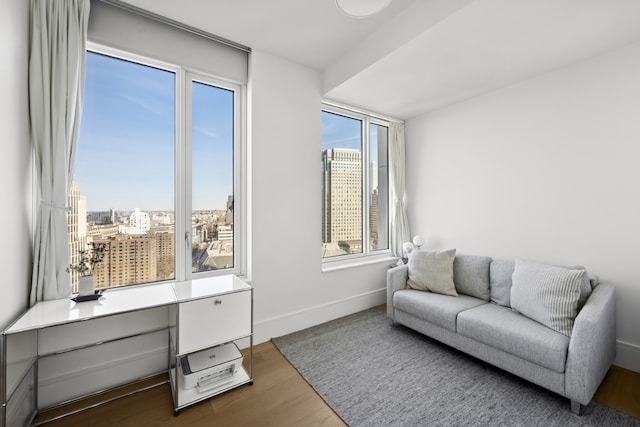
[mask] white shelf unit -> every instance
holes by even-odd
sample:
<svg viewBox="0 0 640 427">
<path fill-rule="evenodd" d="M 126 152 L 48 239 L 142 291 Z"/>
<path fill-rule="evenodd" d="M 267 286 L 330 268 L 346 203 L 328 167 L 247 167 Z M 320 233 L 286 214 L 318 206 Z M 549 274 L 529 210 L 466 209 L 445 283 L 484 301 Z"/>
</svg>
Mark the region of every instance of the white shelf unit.
<svg viewBox="0 0 640 427">
<path fill-rule="evenodd" d="M 199 279 L 196 286 L 191 282 L 176 283 L 175 288 L 177 304 L 171 309 L 176 313 L 169 316 L 176 322 L 170 325 L 170 377 L 174 402 L 174 410 L 177 414 L 180 409 L 242 385 L 252 383 L 253 349 L 253 287 L 235 276 L 220 276 L 206 279 Z M 181 359 L 193 353 L 209 348 L 249 338 L 249 350 L 248 371 L 242 366 L 238 368 L 236 373 L 229 379 L 201 393 L 195 387 L 186 389 L 182 387 L 183 378 L 179 372 Z"/>
<path fill-rule="evenodd" d="M 98 300 L 76 303 L 68 299 L 39 302 L 28 310 L 0 333 L 0 427 L 30 424 L 38 412 L 39 364 L 46 358 L 53 356 L 65 357 L 95 346 L 117 341 L 124 342 L 138 336 L 147 336 L 169 329 L 168 364 L 161 370 L 169 369 L 175 411 L 243 384 L 252 383 L 253 331 L 253 287 L 235 276 L 230 275 L 199 279 L 185 282 L 166 283 L 109 290 Z M 180 379 L 175 377 L 175 367 L 179 357 L 209 347 L 244 338 L 249 338 L 249 370 L 239 369 L 232 381 L 200 394 L 195 389 L 179 390 Z M 131 328 L 131 317 L 143 312 L 147 314 L 142 321 Z M 112 328 L 99 327 L 107 318 Z M 209 302 L 215 308 L 224 308 L 211 312 L 207 310 Z M 60 343 L 59 336 L 65 337 Z"/>
</svg>

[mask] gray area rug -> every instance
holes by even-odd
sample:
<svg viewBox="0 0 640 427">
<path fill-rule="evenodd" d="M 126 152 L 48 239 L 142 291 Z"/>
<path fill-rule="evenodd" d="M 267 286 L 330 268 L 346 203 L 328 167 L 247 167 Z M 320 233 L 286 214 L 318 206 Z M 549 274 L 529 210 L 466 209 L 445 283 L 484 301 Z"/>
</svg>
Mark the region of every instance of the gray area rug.
<svg viewBox="0 0 640 427">
<path fill-rule="evenodd" d="M 392 326 L 381 310 L 371 309 L 272 340 L 282 353 L 341 418 L 350 426 L 616 426 L 640 426 L 639 420 L 593 401 L 585 409 L 581 417 L 571 414 L 569 400 L 401 326 Z"/>
</svg>

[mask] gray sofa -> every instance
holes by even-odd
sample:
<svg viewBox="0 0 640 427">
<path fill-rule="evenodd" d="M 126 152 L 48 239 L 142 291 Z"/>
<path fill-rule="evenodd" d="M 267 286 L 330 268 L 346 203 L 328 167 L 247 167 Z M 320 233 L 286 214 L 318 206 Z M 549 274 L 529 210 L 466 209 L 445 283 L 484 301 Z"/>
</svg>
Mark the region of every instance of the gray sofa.
<svg viewBox="0 0 640 427">
<path fill-rule="evenodd" d="M 588 297 L 577 313 L 570 336 L 564 335 L 513 310 L 509 300 L 516 260 L 494 260 L 489 257 L 457 254 L 453 262 L 453 279 L 458 297 L 408 288 L 407 283 L 409 276 L 409 265 L 402 265 L 389 269 L 387 275 L 387 314 L 390 319 L 457 349 L 570 399 L 572 412 L 580 414 L 583 405 L 588 405 L 615 358 L 615 298 L 613 285 L 598 282 L 597 278 L 587 279 L 591 287 Z"/>
</svg>

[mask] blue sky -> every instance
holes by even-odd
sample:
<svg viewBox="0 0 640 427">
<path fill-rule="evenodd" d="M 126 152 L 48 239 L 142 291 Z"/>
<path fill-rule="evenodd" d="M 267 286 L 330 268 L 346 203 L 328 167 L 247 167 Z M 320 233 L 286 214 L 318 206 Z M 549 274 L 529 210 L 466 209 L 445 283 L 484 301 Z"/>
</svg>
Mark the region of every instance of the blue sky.
<svg viewBox="0 0 640 427">
<path fill-rule="evenodd" d="M 348 148 L 361 150 L 362 132 L 361 127 L 363 123 L 359 120 L 324 111 L 322 113 L 322 151 L 332 148 Z"/>
<path fill-rule="evenodd" d="M 143 210 L 174 210 L 175 102 L 174 73 L 88 52 L 83 113 L 73 179 L 80 183 L 80 192 L 87 197 L 88 211 L 107 210 L 111 208 L 118 210 L 132 210 L 137 207 Z M 192 125 L 193 165 L 193 206 L 194 210 L 225 209 L 227 196 L 233 193 L 233 92 L 200 83 L 193 83 L 193 121 Z"/>
<path fill-rule="evenodd" d="M 345 148 L 362 150 L 362 121 L 330 112 L 322 111 L 322 151 L 332 148 Z M 370 141 L 377 141 L 377 126 L 373 124 L 370 128 Z M 377 161 L 377 150 L 371 150 L 370 156 L 372 161 Z"/>
</svg>

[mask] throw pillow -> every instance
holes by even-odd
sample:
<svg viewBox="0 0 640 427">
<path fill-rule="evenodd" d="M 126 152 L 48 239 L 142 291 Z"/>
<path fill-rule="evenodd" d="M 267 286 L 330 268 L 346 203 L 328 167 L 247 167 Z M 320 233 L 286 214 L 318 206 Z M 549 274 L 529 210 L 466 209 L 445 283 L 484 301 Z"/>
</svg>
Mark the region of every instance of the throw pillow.
<svg viewBox="0 0 640 427">
<path fill-rule="evenodd" d="M 493 260 L 490 266 L 490 285 L 491 301 L 502 306 L 510 307 L 510 295 L 512 283 L 512 276 L 515 265 L 515 260 Z M 580 289 L 580 298 L 578 302 L 578 313 L 588 298 L 593 288 L 597 285 L 598 281 L 597 276 L 589 276 L 583 266 L 561 266 L 560 267 L 576 270 L 585 270 Z"/>
<path fill-rule="evenodd" d="M 585 267 L 578 265 L 574 266 L 572 265 L 564 266 L 564 265 L 560 267 L 562 267 L 573 270 L 584 270 L 585 272 L 582 279 L 580 287 L 580 297 L 578 301 L 578 313 L 584 305 L 590 294 L 591 294 L 592 288 L 589 276 L 586 271 Z"/>
<path fill-rule="evenodd" d="M 486 256 L 481 256 L 458 254 L 455 258 L 453 264 L 453 278 L 456 290 L 459 293 L 475 297 L 488 302 L 490 299 L 490 287 L 489 270 L 492 259 Z"/>
<path fill-rule="evenodd" d="M 407 284 L 410 288 L 420 290 L 426 290 L 441 294 L 453 296 L 458 296 L 453 280 L 453 264 L 456 250 L 453 249 L 445 251 L 427 251 L 415 250 L 411 252 L 408 262 L 408 279 Z"/>
<path fill-rule="evenodd" d="M 552 329 L 570 337 L 577 312 L 578 302 L 580 296 L 580 288 L 585 270 L 575 270 L 516 259 L 510 296 L 512 309 Z"/>
</svg>

